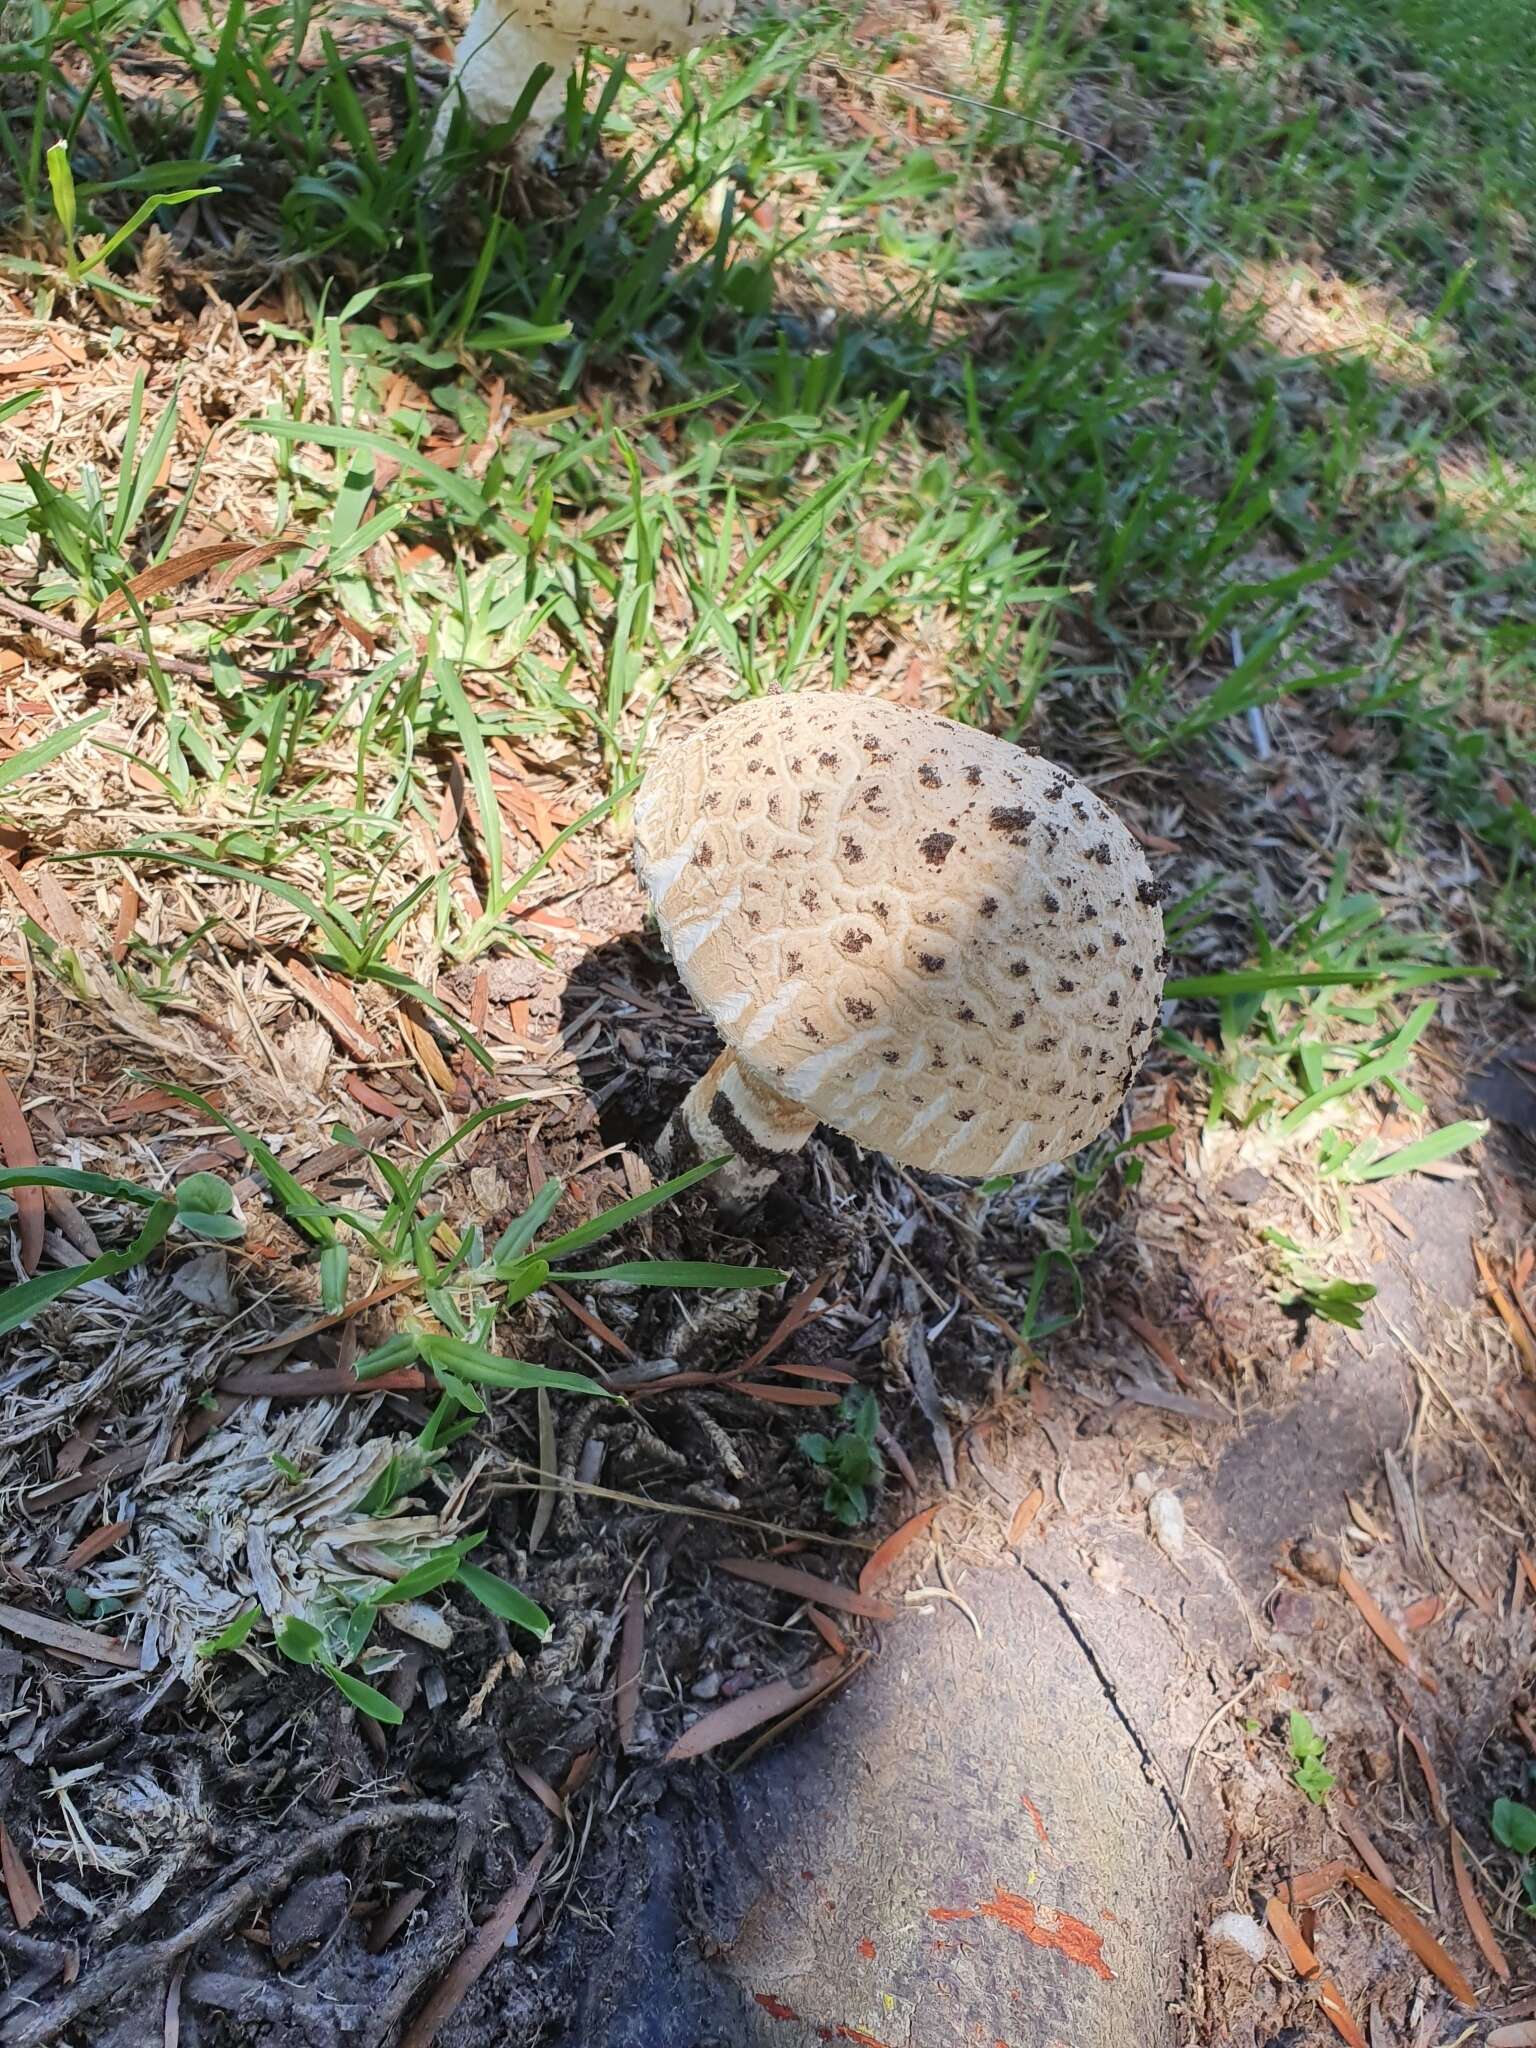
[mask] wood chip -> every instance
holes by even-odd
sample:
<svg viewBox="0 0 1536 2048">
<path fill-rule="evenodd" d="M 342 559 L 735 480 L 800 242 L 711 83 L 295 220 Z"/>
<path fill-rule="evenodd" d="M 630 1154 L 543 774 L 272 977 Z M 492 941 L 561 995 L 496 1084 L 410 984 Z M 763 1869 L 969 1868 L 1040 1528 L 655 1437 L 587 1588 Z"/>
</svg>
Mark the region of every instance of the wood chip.
<svg viewBox="0 0 1536 2048">
<path fill-rule="evenodd" d="M 0 1074 L 0 1158 L 8 1169 L 18 1170 L 38 1166 L 38 1157 L 29 1127 L 17 1096 L 5 1076 Z M 20 1186 L 11 1191 L 10 1199 L 15 1203 L 22 1269 L 28 1275 L 35 1273 L 42 1254 L 45 1220 L 43 1189 L 35 1186 Z"/>
<path fill-rule="evenodd" d="M 1418 1762 L 1429 1795 L 1431 1810 L 1436 1821 L 1442 1826 L 1448 1825 L 1448 1816 L 1439 1779 L 1426 1745 L 1415 1729 L 1402 1722 L 1396 1722 L 1400 1733 L 1411 1749 Z"/>
<path fill-rule="evenodd" d="M 1453 1826 L 1450 1830 L 1451 1861 L 1457 1893 L 1470 1931 L 1485 1961 L 1502 1984 L 1510 1982 L 1510 1968 L 1476 1892 L 1457 1831 Z"/>
<path fill-rule="evenodd" d="M 896 1619 L 896 1610 L 885 1601 L 823 1579 L 805 1571 L 769 1560 L 751 1559 L 726 1559 L 717 1561 L 717 1567 L 735 1576 L 838 1611 L 886 1622 Z"/>
<path fill-rule="evenodd" d="M 1497 2029 L 1487 2037 L 1485 2048 L 1536 2048 L 1536 2023 L 1522 2022 Z"/>
<path fill-rule="evenodd" d="M 1305 1981 L 1311 1981 L 1321 1974 L 1321 1965 L 1283 1900 L 1276 1895 L 1269 1900 L 1266 1915 L 1269 1926 L 1284 1949 L 1297 1975 Z"/>
<path fill-rule="evenodd" d="M 1419 1961 L 1463 2007 L 1472 2009 L 1476 2000 L 1470 1981 L 1437 1939 L 1403 1901 L 1361 1870 L 1350 1870 L 1348 1879 L 1412 1951 Z"/>
<path fill-rule="evenodd" d="M 81 1627 L 6 1604 L 0 1604 L 0 1628 L 37 1647 L 92 1661 L 120 1669 L 138 1671 L 141 1667 L 140 1650 Z"/>
<path fill-rule="evenodd" d="M 846 1668 L 844 1660 L 829 1655 L 796 1677 L 776 1680 L 745 1693 L 705 1714 L 671 1745 L 662 1761 L 679 1762 L 701 1756 L 787 1713 L 811 1703 L 815 1695 L 833 1683 Z"/>
<path fill-rule="evenodd" d="M 401 2040 L 400 2048 L 429 2048 L 475 1983 L 501 1952 L 528 1904 L 553 1842 L 552 1832 L 546 1837 L 514 1884 L 505 1892 L 464 1949 L 445 1972 Z"/>
<path fill-rule="evenodd" d="M 859 1591 L 867 1596 L 917 1538 L 928 1529 L 940 1511 L 942 1502 L 915 1513 L 904 1521 L 880 1543 L 861 1568 L 859 1579 Z"/>
<path fill-rule="evenodd" d="M 614 1695 L 616 1729 L 620 1748 L 627 1753 L 633 1751 L 645 1636 L 644 1590 L 641 1571 L 636 1569 L 626 1593 Z"/>
<path fill-rule="evenodd" d="M 1346 1879 L 1350 1866 L 1344 1859 L 1335 1859 L 1306 1872 L 1299 1873 L 1281 1887 L 1278 1895 L 1283 1903 L 1294 1913 L 1314 1902 L 1336 1888 Z"/>
<path fill-rule="evenodd" d="M 1350 2048 L 1370 2048 L 1367 2040 L 1350 2012 L 1332 1979 L 1324 1978 L 1316 1984 L 1316 1995 L 1318 2004 L 1337 2032 Z"/>
<path fill-rule="evenodd" d="M 84 1537 L 72 1548 L 63 1561 L 63 1568 L 67 1570 L 77 1569 L 112 1548 L 123 1539 L 133 1526 L 131 1520 L 122 1520 L 99 1527 Z"/>
<path fill-rule="evenodd" d="M 1044 1502 L 1043 1489 L 1037 1485 L 1020 1501 L 1010 1521 L 1007 1539 L 1010 1546 L 1017 1546 L 1034 1522 Z"/>
<path fill-rule="evenodd" d="M 1351 1600 L 1370 1629 L 1390 1655 L 1428 1691 L 1438 1693 L 1439 1688 L 1436 1680 L 1415 1670 L 1404 1639 L 1363 1585 L 1345 1565 L 1339 1572 L 1339 1586 Z"/>
<path fill-rule="evenodd" d="M 23 1933 L 44 1911 L 42 1896 L 2 1821 L 0 1821 L 0 1873 L 16 1925 Z"/>
</svg>

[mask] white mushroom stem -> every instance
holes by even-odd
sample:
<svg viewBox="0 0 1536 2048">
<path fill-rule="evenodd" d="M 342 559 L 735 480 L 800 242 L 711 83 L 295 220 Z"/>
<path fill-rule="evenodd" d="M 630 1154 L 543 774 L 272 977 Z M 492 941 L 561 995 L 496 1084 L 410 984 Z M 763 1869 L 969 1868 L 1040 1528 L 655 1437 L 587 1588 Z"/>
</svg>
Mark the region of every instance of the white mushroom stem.
<svg viewBox="0 0 1536 2048">
<path fill-rule="evenodd" d="M 533 73 L 541 66 L 550 66 L 550 76 L 535 95 L 524 124 L 525 148 L 536 148 L 546 129 L 563 113 L 567 80 L 580 54 L 581 43 L 540 26 L 531 26 L 508 12 L 500 0 L 480 0 L 458 47 L 449 83 L 439 114 L 435 142 L 439 147 L 460 96 L 471 121 L 491 127 L 512 117 Z"/>
<path fill-rule="evenodd" d="M 725 1207 L 744 1207 L 754 1202 L 775 1183 L 787 1158 L 803 1148 L 819 1122 L 801 1106 L 787 1100 L 727 1049 L 693 1088 L 667 1126 L 658 1145 L 658 1158 L 668 1171 L 678 1170 L 694 1159 L 707 1159 L 725 1152 L 733 1155 L 708 1184 L 711 1193 Z"/>
</svg>

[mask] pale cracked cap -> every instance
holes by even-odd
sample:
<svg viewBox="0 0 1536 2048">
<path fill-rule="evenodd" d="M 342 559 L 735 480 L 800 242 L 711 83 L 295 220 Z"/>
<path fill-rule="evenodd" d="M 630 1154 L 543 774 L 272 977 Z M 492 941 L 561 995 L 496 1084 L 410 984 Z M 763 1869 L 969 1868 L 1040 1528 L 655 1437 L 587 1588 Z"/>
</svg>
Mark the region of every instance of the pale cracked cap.
<svg viewBox="0 0 1536 2048">
<path fill-rule="evenodd" d="M 1153 1035 L 1166 961 L 1158 892 L 1142 854 L 1115 813 L 1067 772 L 1002 740 L 936 715 L 849 694 L 805 693 L 741 702 L 658 754 L 635 807 L 637 867 L 682 980 L 746 1067 L 829 1125 L 902 1163 L 962 1176 L 993 1176 L 1067 1158 L 1110 1125 Z"/>
</svg>

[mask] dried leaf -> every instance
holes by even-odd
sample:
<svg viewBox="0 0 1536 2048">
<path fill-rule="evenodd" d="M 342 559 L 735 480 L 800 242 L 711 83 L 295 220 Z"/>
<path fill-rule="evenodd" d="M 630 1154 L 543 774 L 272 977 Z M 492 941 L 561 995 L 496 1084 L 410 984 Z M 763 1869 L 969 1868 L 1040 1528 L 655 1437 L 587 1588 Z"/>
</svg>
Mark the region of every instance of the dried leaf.
<svg viewBox="0 0 1536 2048">
<path fill-rule="evenodd" d="M 1154 1325 L 1123 1301 L 1115 1301 L 1110 1304 L 1113 1314 L 1141 1340 L 1176 1381 L 1187 1389 L 1192 1384 L 1189 1375 L 1182 1365 L 1170 1340 Z"/>
<path fill-rule="evenodd" d="M 1496 1277 L 1490 1262 L 1480 1246 L 1474 1243 L 1472 1247 L 1476 1264 L 1486 1292 L 1515 1345 L 1527 1373 L 1536 1374 L 1536 1341 L 1522 1316 L 1518 1313 L 1505 1290 Z"/>
<path fill-rule="evenodd" d="M 795 1297 L 774 1329 L 759 1347 L 736 1367 L 731 1369 L 734 1374 L 746 1374 L 760 1367 L 789 1336 L 813 1318 L 814 1305 L 837 1268 L 829 1264 Z"/>
<path fill-rule="evenodd" d="M 1395 1893 L 1397 1887 L 1390 1869 L 1375 1847 L 1365 1830 L 1344 1805 L 1340 1804 L 1334 1810 L 1334 1816 L 1343 1832 L 1366 1867 L 1388 1893 Z"/>
<path fill-rule="evenodd" d="M 1355 1605 L 1361 1616 L 1383 1647 L 1429 1692 L 1438 1693 L 1438 1683 L 1432 1677 L 1416 1673 L 1405 1643 L 1399 1631 L 1388 1619 L 1368 1591 L 1347 1567 L 1340 1567 L 1339 1585 Z"/>
<path fill-rule="evenodd" d="M 99 627 L 115 614 L 128 608 L 131 599 L 140 603 L 171 591 L 250 552 L 249 543 L 235 538 L 199 546 L 147 568 L 104 599 L 89 625 Z"/>
<path fill-rule="evenodd" d="M 1288 1906 L 1276 1895 L 1269 1900 L 1266 1913 L 1269 1926 L 1284 1949 L 1297 1975 L 1306 1982 L 1320 1976 L 1321 1966 L 1315 1954 L 1303 1936 Z"/>
<path fill-rule="evenodd" d="M 825 1407 L 838 1405 L 839 1396 L 827 1390 L 804 1387 L 787 1387 L 733 1379 L 729 1384 L 729 1390 L 769 1404 L 793 1407 Z"/>
<path fill-rule="evenodd" d="M 1536 2022 L 1521 2022 L 1497 2029 L 1487 2037 L 1485 2048 L 1536 2048 Z"/>
<path fill-rule="evenodd" d="M 849 1386 L 857 1384 L 855 1375 L 845 1370 L 829 1366 L 783 1362 L 778 1362 L 773 1368 L 776 1372 L 797 1377 L 826 1382 L 830 1384 Z"/>
<path fill-rule="evenodd" d="M 1506 1984 L 1510 1981 L 1510 1968 L 1486 1913 L 1478 1899 L 1457 1832 L 1453 1827 L 1450 1831 L 1451 1858 L 1454 1878 L 1463 1913 L 1476 1944 L 1488 1965 L 1500 1982 Z"/>
<path fill-rule="evenodd" d="M 431 1034 L 402 1009 L 397 1014 L 397 1022 L 404 1050 L 430 1082 L 445 1093 L 451 1094 L 455 1085 L 453 1076 Z"/>
<path fill-rule="evenodd" d="M 0 1075 L 0 1157 L 8 1169 L 18 1170 L 38 1165 L 38 1157 L 31 1134 L 18 1098 L 4 1075 Z M 42 1254 L 45 1220 L 43 1189 L 35 1186 L 20 1186 L 13 1191 L 20 1245 L 20 1261 L 23 1271 L 29 1276 L 36 1271 Z"/>
<path fill-rule="evenodd" d="M 17 1928 L 23 1932 L 44 1912 L 43 1899 L 2 1821 L 0 1821 L 0 1872 Z"/>
<path fill-rule="evenodd" d="M 553 1836 L 548 1834 L 523 1871 L 443 1975 L 402 2038 L 400 2048 L 429 2048 L 482 1974 L 499 1955 L 525 1910 L 552 1844 Z"/>
<path fill-rule="evenodd" d="M 528 1535 L 528 1550 L 530 1555 L 536 1552 L 546 1533 L 553 1513 L 556 1497 L 555 1488 L 558 1477 L 558 1451 L 552 1405 L 547 1388 L 540 1387 L 536 1389 L 538 1438 L 538 1467 L 543 1484 L 535 1497 Z"/>
<path fill-rule="evenodd" d="M 296 533 L 289 533 L 244 547 L 212 581 L 211 590 L 213 597 L 222 598 L 242 575 L 291 548 L 301 545 L 303 537 Z"/>
<path fill-rule="evenodd" d="M 828 1648 L 836 1657 L 845 1658 L 850 1655 L 849 1645 L 829 1617 L 813 1604 L 806 1608 L 806 1615 Z"/>
<path fill-rule="evenodd" d="M 1448 1825 L 1448 1817 L 1438 1776 L 1425 1743 L 1411 1726 L 1398 1721 L 1399 1731 L 1414 1753 L 1425 1781 L 1434 1818 L 1442 1826 Z"/>
<path fill-rule="evenodd" d="M 877 1546 L 862 1566 L 859 1577 L 859 1592 L 867 1594 L 918 1537 L 926 1531 L 940 1511 L 941 1503 L 915 1513 L 901 1524 Z"/>
<path fill-rule="evenodd" d="M 531 1766 L 520 1762 L 514 1762 L 513 1771 L 524 1785 L 557 1820 L 564 1822 L 567 1817 L 564 1803 L 560 1796 L 543 1776 Z"/>
<path fill-rule="evenodd" d="M 794 1678 L 779 1679 L 745 1693 L 705 1714 L 673 1742 L 663 1760 L 669 1762 L 685 1761 L 707 1753 L 803 1705 L 834 1681 L 846 1667 L 841 1659 L 828 1656 Z"/>
<path fill-rule="evenodd" d="M 1035 1520 L 1044 1502 L 1043 1489 L 1037 1485 L 1022 1499 L 1015 1510 L 1010 1522 L 1007 1539 L 1010 1546 L 1018 1545 Z"/>
<path fill-rule="evenodd" d="M 834 1583 L 802 1570 L 764 1559 L 724 1559 L 717 1561 L 718 1568 L 738 1577 L 835 1610 L 887 1622 L 895 1620 L 896 1610 L 884 1601 Z"/>
<path fill-rule="evenodd" d="M 1431 1595 L 1413 1603 L 1404 1611 L 1403 1620 L 1405 1627 L 1413 1632 L 1420 1632 L 1438 1620 L 1443 1610 L 1443 1603 L 1438 1596 Z"/>
<path fill-rule="evenodd" d="M 1469 2009 L 1475 2006 L 1476 2000 L 1470 1981 L 1436 1938 L 1398 1896 L 1388 1891 L 1373 1878 L 1358 1870 L 1350 1870 L 1348 1878 L 1430 1972 L 1460 2004 Z"/>
</svg>

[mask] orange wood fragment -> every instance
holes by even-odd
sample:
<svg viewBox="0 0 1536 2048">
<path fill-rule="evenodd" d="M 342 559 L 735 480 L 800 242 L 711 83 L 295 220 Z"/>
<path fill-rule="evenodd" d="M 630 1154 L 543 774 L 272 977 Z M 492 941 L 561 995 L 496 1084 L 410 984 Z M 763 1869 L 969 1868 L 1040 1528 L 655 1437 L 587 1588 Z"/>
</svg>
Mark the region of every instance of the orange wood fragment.
<svg viewBox="0 0 1536 2048">
<path fill-rule="evenodd" d="M 1105 1981 L 1113 1981 L 1114 1975 L 1102 1958 L 1103 1935 L 1072 1916 L 1058 1912 L 1044 1917 L 1031 1900 L 998 1887 L 992 1902 L 980 1905 L 978 1914 L 1010 1928 L 1035 1946 L 1056 1951 L 1068 1960 L 1087 1969 Z"/>
<path fill-rule="evenodd" d="M 1014 1512 L 1009 1525 L 1008 1540 L 1010 1546 L 1018 1545 L 1037 1517 L 1044 1502 L 1043 1489 L 1037 1485 L 1021 1500 Z"/>
<path fill-rule="evenodd" d="M 1350 2048 L 1369 2048 L 1368 2042 L 1331 1979 L 1322 1977 L 1315 1988 L 1319 2005 L 1337 2032 Z"/>
<path fill-rule="evenodd" d="M 1438 1684 L 1434 1677 L 1416 1672 L 1402 1635 L 1384 1613 L 1369 1592 L 1345 1565 L 1339 1571 L 1339 1585 L 1356 1607 L 1364 1621 L 1388 1653 L 1428 1691 L 1438 1693 Z"/>
<path fill-rule="evenodd" d="M 1050 1851 L 1051 1845 L 1045 1822 L 1037 1806 L 1027 1794 L 1020 1794 L 1020 1801 L 1031 1821 L 1041 1845 Z"/>
<path fill-rule="evenodd" d="M 1477 1896 L 1457 1832 L 1453 1826 L 1450 1830 L 1450 1844 L 1453 1875 L 1464 1916 L 1475 1941 L 1487 1964 L 1502 1984 L 1510 1982 L 1510 1967 L 1486 1913 Z"/>
<path fill-rule="evenodd" d="M 1536 1375 L 1536 1341 L 1524 1318 L 1518 1312 L 1495 1274 L 1490 1262 L 1480 1246 L 1474 1243 L 1472 1247 L 1476 1264 L 1486 1292 L 1506 1328 L 1527 1372 Z"/>
<path fill-rule="evenodd" d="M 880 1543 L 861 1568 L 859 1579 L 860 1592 L 866 1594 L 921 1534 L 925 1532 L 940 1511 L 941 1503 L 918 1512 L 910 1517 Z"/>
<path fill-rule="evenodd" d="M 1297 1975 L 1306 1982 L 1321 1976 L 1321 1965 L 1315 1953 L 1305 1939 L 1287 1904 L 1278 1895 L 1269 1899 L 1266 1915 L 1269 1926 L 1284 1949 Z"/>
<path fill-rule="evenodd" d="M 6 1077 L 0 1073 L 0 1158 L 9 1169 L 18 1170 L 37 1166 L 38 1158 L 29 1127 L 17 1096 Z M 41 1257 L 44 1232 L 44 1200 L 42 1188 L 34 1186 L 17 1186 L 12 1192 L 20 1242 L 20 1261 L 23 1271 L 30 1276 L 35 1272 Z"/>
</svg>

